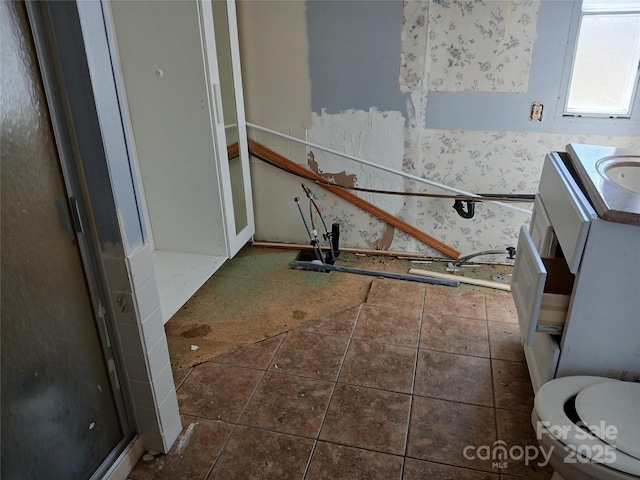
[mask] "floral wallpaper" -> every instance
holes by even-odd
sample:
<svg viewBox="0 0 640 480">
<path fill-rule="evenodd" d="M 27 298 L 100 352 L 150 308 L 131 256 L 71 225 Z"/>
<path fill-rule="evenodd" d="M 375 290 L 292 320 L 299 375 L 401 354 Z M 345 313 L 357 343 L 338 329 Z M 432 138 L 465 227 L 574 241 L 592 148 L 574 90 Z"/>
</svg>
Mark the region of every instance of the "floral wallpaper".
<svg viewBox="0 0 640 480">
<path fill-rule="evenodd" d="M 407 171 L 453 187 L 475 193 L 536 193 L 545 155 L 552 151 L 563 151 L 568 143 L 580 143 L 626 147 L 640 150 L 640 137 L 617 137 L 518 132 L 423 129 L 418 141 L 413 143 L 419 147 L 411 167 L 401 166 L 397 160 L 388 164 L 391 168 Z M 453 200 L 421 197 L 401 197 L 361 193 L 361 197 L 395 215 L 465 254 L 516 245 L 520 226 L 529 223 L 532 203 L 514 203 L 512 209 L 489 202 L 476 203 L 474 218 L 461 218 L 453 208 Z M 386 135 L 380 126 L 368 129 L 383 117 L 383 113 L 350 111 L 343 119 L 342 114 L 318 116 L 308 134 L 310 139 L 326 141 L 337 147 L 346 139 L 349 153 L 382 163 L 379 151 L 401 155 L 401 145 L 412 130 L 407 125 L 403 135 L 396 118 L 388 118 Z M 271 219 L 257 225 L 256 239 L 260 240 L 307 243 L 307 238 L 291 198 L 301 195 L 299 178 L 281 173 L 269 166 L 260 163 L 251 167 L 254 178 L 262 178 L 254 190 L 254 200 L 264 194 L 268 201 L 254 201 L 257 218 Z M 372 249 L 381 248 L 380 241 L 388 232 L 386 223 L 319 187 L 310 185 L 328 224 L 336 222 L 341 225 L 341 245 L 356 248 Z M 311 148 L 322 172 L 356 172 L 355 185 L 363 187 L 450 194 L 451 192 L 389 174 L 380 175 L 378 170 Z M 442 257 L 441 253 L 396 229 L 384 249 L 423 253 L 430 256 Z M 262 134 L 258 139 L 254 130 L 249 135 L 275 150 L 280 139 Z M 278 175 L 278 191 L 268 188 L 265 177 L 272 174 Z M 504 257 L 478 257 L 477 262 L 501 262 Z M 267 214 L 267 207 L 280 213 L 277 217 Z M 287 212 L 291 222 L 282 221 L 282 212 Z M 291 159 L 305 164 L 302 154 Z"/>
<path fill-rule="evenodd" d="M 422 156 L 417 163 L 418 174 L 441 183 L 475 193 L 536 193 L 545 155 L 551 151 L 564 149 L 568 142 L 618 146 L 640 149 L 640 137 L 575 136 L 556 134 L 492 131 L 461 131 L 425 130 L 421 139 Z M 394 207 L 397 216 L 465 254 L 491 249 L 499 249 L 516 245 L 520 226 L 529 223 L 531 204 L 524 203 L 510 204 L 522 210 L 518 211 L 488 202 L 476 203 L 474 218 L 464 219 L 453 210 L 453 200 L 413 197 L 405 197 L 401 208 Z M 375 248 L 375 244 L 384 231 L 384 223 L 317 187 L 316 192 L 328 221 L 341 223 L 341 244 L 363 248 Z M 396 229 L 390 250 L 421 252 L 431 256 L 443 256 L 438 252 Z M 406 181 L 404 188 L 435 193 L 450 193 L 427 185 Z M 359 177 L 358 186 L 367 186 L 363 177 Z M 491 256 L 477 261 L 489 261 Z M 492 261 L 501 261 L 497 256 Z M 342 161 L 342 168 L 348 166 Z"/>
<path fill-rule="evenodd" d="M 433 0 L 428 6 L 427 37 L 427 56 L 426 69 L 429 89 L 433 91 L 480 91 L 503 92 L 526 92 L 536 29 L 539 0 L 504 1 L 494 0 Z M 421 14 L 410 16 L 411 24 L 405 26 L 405 30 L 413 30 L 415 25 L 423 21 Z M 408 6 L 404 11 L 409 15 L 414 7 Z"/>
<path fill-rule="evenodd" d="M 403 5 L 403 19 L 401 45 L 401 59 L 399 81 L 401 91 L 406 92 L 421 90 L 426 90 L 426 85 L 424 85 L 424 79 L 427 42 L 427 34 L 428 30 L 427 25 L 429 0 L 404 0 Z"/>
</svg>

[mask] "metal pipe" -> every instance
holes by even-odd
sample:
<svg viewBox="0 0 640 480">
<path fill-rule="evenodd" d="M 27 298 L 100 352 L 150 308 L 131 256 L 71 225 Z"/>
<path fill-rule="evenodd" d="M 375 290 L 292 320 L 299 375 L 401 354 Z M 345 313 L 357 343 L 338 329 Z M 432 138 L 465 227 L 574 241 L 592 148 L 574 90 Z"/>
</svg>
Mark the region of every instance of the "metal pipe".
<svg viewBox="0 0 640 480">
<path fill-rule="evenodd" d="M 471 259 L 479 256 L 501 254 L 505 254 L 505 253 L 509 254 L 509 258 L 514 258 L 515 253 L 515 249 L 513 249 L 513 253 L 510 251 L 511 247 L 500 250 L 488 250 L 475 253 L 456 259 L 454 262 L 449 262 L 451 267 L 458 267 L 462 265 Z"/>
<path fill-rule="evenodd" d="M 335 271 L 387 278 L 439 285 L 458 287 L 460 282 L 452 280 L 432 278 L 421 276 L 378 271 L 361 269 L 321 263 L 317 263 L 305 261 L 295 261 L 290 264 L 292 269 L 317 271 L 324 272 Z"/>
</svg>

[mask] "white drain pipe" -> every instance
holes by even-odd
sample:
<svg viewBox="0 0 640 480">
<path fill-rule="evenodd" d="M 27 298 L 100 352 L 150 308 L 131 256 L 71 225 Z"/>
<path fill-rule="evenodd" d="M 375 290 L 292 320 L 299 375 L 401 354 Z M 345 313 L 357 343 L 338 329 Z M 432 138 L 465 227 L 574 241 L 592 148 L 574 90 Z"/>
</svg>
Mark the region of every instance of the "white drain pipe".
<svg viewBox="0 0 640 480">
<path fill-rule="evenodd" d="M 246 126 L 268 133 L 314 148 L 322 150 L 326 152 L 390 173 L 398 175 L 408 179 L 433 186 L 462 195 L 473 197 L 485 202 L 489 202 L 503 207 L 509 209 L 530 215 L 532 211 L 498 201 L 494 201 L 476 194 L 468 192 L 436 182 L 408 173 L 362 159 L 345 153 L 304 140 L 258 125 L 246 121 Z"/>
</svg>

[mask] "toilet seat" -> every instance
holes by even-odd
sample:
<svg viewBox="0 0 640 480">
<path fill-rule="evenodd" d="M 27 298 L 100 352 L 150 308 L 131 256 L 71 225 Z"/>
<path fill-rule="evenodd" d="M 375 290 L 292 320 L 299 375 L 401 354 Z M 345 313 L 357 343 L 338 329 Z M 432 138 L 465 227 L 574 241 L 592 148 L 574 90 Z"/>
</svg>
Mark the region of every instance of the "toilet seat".
<svg viewBox="0 0 640 480">
<path fill-rule="evenodd" d="M 559 377 L 543 385 L 537 392 L 534 402 L 536 413 L 543 426 L 536 426 L 536 432 L 544 431 L 569 448 L 576 451 L 593 462 L 599 463 L 609 468 L 633 475 L 640 476 L 640 459 L 634 457 L 617 448 L 613 450 L 615 458 L 604 452 L 611 452 L 613 447 L 596 436 L 588 434 L 574 423 L 565 411 L 565 403 L 577 395 L 586 388 L 594 385 L 607 384 L 597 388 L 605 390 L 613 386 L 612 382 L 625 383 L 611 378 L 587 376 Z M 591 409 L 590 416 L 591 421 L 584 423 L 599 424 L 595 419 L 598 415 L 602 416 L 599 407 L 592 405 L 586 409 Z M 611 403 L 608 399 L 604 405 L 598 401 L 597 405 L 602 406 L 602 412 L 606 412 Z M 628 427 L 628 423 L 616 426 L 619 432 Z M 632 431 L 625 435 L 638 436 L 638 431 Z"/>
<path fill-rule="evenodd" d="M 640 460 L 640 383 L 616 381 L 611 383 L 607 382 L 591 385 L 585 388 L 577 395 L 575 403 L 577 413 L 582 421 L 603 441 L 614 446 L 619 450 L 635 458 Z M 624 426 L 628 428 L 616 428 L 615 434 L 611 426 Z"/>
</svg>

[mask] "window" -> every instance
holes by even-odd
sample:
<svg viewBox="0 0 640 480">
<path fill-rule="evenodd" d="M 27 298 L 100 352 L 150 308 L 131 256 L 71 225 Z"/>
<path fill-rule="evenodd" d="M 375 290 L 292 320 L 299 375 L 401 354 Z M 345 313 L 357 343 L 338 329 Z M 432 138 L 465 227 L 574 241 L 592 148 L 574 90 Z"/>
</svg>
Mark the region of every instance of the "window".
<svg viewBox="0 0 640 480">
<path fill-rule="evenodd" d="M 575 116 L 610 117 L 630 117 L 634 98 L 637 92 L 640 63 L 640 0 L 583 0 L 577 37 L 564 115 Z"/>
</svg>

